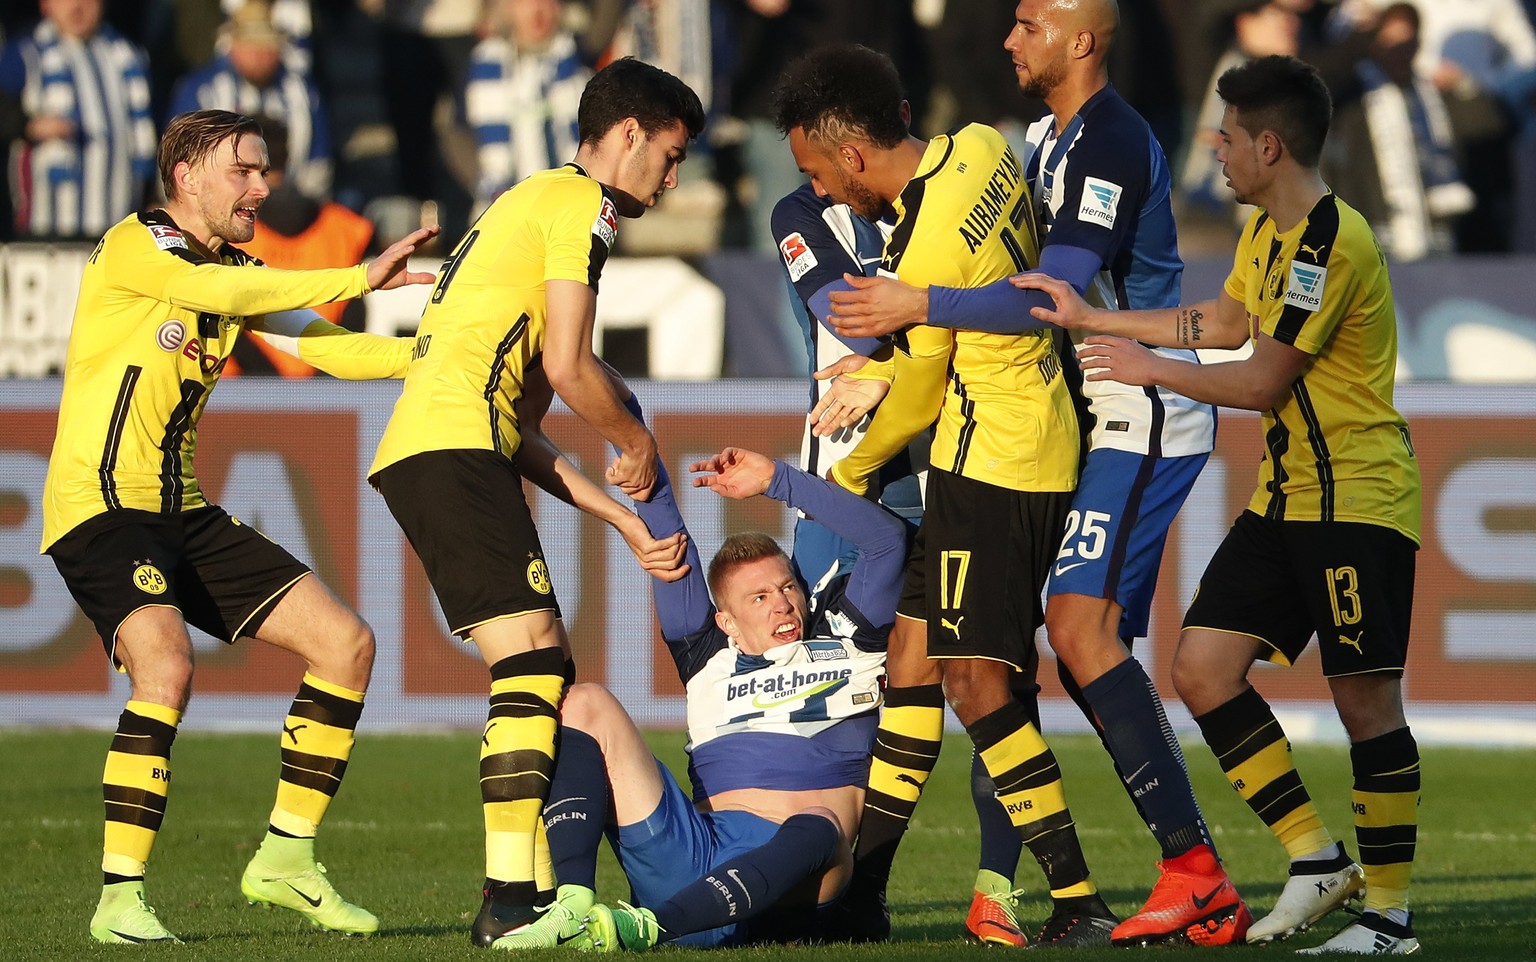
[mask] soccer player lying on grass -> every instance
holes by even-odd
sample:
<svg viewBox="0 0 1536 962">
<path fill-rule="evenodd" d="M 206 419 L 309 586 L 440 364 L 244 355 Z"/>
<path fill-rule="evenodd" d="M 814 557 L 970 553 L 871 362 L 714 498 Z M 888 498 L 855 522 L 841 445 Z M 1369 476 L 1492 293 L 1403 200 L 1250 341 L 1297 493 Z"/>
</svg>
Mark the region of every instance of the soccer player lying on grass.
<svg viewBox="0 0 1536 962">
<path fill-rule="evenodd" d="M 812 604 L 779 545 L 762 533 L 734 535 L 714 558 L 706 584 L 696 548 L 688 541 L 686 577 L 652 582 L 664 638 L 686 686 L 693 799 L 651 753 L 625 708 L 600 685 L 570 687 L 561 708 L 562 743 L 544 823 L 560 889 L 544 919 L 493 944 L 507 949 L 571 945 L 602 951 L 641 950 L 665 940 L 702 948 L 813 935 L 814 907 L 834 900 L 851 874 L 850 844 L 862 804 L 871 743 L 877 725 L 885 639 L 894 615 L 906 545 L 903 524 L 878 506 L 781 462 L 729 447 L 692 470 L 709 472 L 694 483 L 740 501 L 763 493 L 822 520 L 860 549 L 852 571 L 828 583 Z M 605 830 L 610 835 L 638 906 L 595 904 L 596 857 Z M 664 469 L 651 501 L 636 506 L 658 540 L 686 532 Z"/>
</svg>

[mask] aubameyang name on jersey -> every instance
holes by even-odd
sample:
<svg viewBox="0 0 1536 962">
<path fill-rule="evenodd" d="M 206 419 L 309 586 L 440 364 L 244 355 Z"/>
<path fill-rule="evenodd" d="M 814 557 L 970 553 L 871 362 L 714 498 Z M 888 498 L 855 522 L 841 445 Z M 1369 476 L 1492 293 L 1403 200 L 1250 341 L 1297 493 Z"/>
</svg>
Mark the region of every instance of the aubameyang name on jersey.
<svg viewBox="0 0 1536 962">
<path fill-rule="evenodd" d="M 983 243 L 1004 212 L 1008 195 L 1019 183 L 1021 172 L 1019 163 L 1012 150 L 1007 149 L 982 192 L 980 198 L 960 226 L 959 231 L 967 245 L 968 253 L 974 253 Z"/>
<path fill-rule="evenodd" d="M 786 694 L 807 686 L 843 680 L 852 676 L 853 668 L 803 672 L 796 670 L 785 673 L 756 673 L 751 677 L 738 683 L 727 683 L 726 697 L 728 701 L 759 694 L 774 696 Z"/>
</svg>

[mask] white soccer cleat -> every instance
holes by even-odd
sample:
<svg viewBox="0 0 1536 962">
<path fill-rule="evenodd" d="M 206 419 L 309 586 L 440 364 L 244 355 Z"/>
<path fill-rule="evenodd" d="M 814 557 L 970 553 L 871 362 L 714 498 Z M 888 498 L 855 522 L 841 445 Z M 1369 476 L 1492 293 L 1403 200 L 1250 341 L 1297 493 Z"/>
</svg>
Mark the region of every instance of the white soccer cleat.
<svg viewBox="0 0 1536 962">
<path fill-rule="evenodd" d="M 1313 874 L 1291 874 L 1272 910 L 1249 928 L 1246 939 L 1249 944 L 1269 943 L 1287 938 L 1306 929 L 1327 914 L 1346 905 L 1350 900 L 1359 898 L 1366 887 L 1363 871 L 1357 863 L 1351 862 L 1341 869 Z M 1295 863 L 1292 868 L 1304 867 L 1306 863 Z"/>
<path fill-rule="evenodd" d="M 1413 934 L 1410 923 L 1402 925 L 1394 923 L 1375 912 L 1367 912 L 1319 946 L 1298 950 L 1298 954 L 1311 955 L 1343 954 L 1362 955 L 1407 955 L 1419 951 L 1420 944 Z"/>
</svg>

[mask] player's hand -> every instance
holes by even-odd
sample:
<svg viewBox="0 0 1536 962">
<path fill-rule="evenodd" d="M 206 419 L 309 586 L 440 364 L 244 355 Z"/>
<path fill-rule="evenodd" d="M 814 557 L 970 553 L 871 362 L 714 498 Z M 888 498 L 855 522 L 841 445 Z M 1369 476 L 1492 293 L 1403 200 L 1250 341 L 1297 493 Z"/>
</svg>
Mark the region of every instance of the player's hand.
<svg viewBox="0 0 1536 962">
<path fill-rule="evenodd" d="M 818 402 L 809 415 L 813 436 L 825 437 L 855 425 L 874 409 L 891 390 L 891 383 L 877 379 L 862 379 L 839 375 L 829 387 L 827 392 Z"/>
<path fill-rule="evenodd" d="M 1159 356 L 1135 340 L 1103 335 L 1094 335 L 1085 339 L 1083 344 L 1077 348 L 1078 360 L 1087 381 L 1114 380 L 1128 385 L 1149 386 L 1157 384 L 1155 368 Z"/>
<path fill-rule="evenodd" d="M 389 247 L 368 265 L 367 280 L 370 290 L 386 290 L 414 284 L 431 284 L 436 276 L 429 272 L 412 272 L 406 269 L 407 260 L 420 246 L 439 234 L 439 226 L 420 228 Z"/>
<path fill-rule="evenodd" d="M 848 337 L 879 336 L 916 324 L 927 323 L 928 291 L 888 277 L 866 277 L 844 273 L 844 280 L 854 289 L 849 291 L 833 290 L 829 295 L 832 311 L 827 319 L 839 334 Z"/>
<path fill-rule="evenodd" d="M 1055 302 L 1055 310 L 1043 307 L 1031 308 L 1031 314 L 1035 318 L 1069 330 L 1093 329 L 1094 325 L 1093 317 L 1096 312 L 1069 283 L 1039 272 L 1027 272 L 1011 276 L 1009 280 L 1015 288 L 1041 290 Z"/>
<path fill-rule="evenodd" d="M 743 449 L 728 447 L 716 455 L 690 466 L 690 472 L 703 475 L 693 478 L 693 486 L 708 488 L 725 497 L 737 500 L 743 500 L 765 493 L 771 481 L 775 470 L 774 462 L 763 455 Z"/>
<path fill-rule="evenodd" d="M 657 451 L 654 439 L 647 430 L 645 434 L 645 444 L 637 451 L 620 453 L 604 473 L 607 482 L 618 487 L 634 501 L 648 501 L 657 481 Z"/>
<path fill-rule="evenodd" d="M 679 532 L 665 538 L 657 539 L 652 537 L 643 522 L 637 516 L 632 523 L 626 523 L 619 530 L 644 571 L 665 582 L 674 582 L 689 574 L 690 566 L 685 563 L 687 536 L 685 532 Z"/>
</svg>

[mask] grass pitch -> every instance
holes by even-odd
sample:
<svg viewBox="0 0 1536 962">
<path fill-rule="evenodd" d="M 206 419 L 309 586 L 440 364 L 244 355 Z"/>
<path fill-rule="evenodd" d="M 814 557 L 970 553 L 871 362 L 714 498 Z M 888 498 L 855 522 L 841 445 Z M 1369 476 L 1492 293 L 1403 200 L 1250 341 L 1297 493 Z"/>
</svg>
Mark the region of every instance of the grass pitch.
<svg viewBox="0 0 1536 962">
<path fill-rule="evenodd" d="M 275 737 L 186 734 L 177 739 L 169 814 L 150 868 L 148 892 L 161 917 L 187 944 L 141 948 L 98 946 L 85 931 L 98 891 L 101 826 L 100 773 L 110 734 L 98 732 L 0 731 L 6 777 L 0 783 L 0 851 L 5 853 L 7 903 L 0 917 L 0 956 L 7 960 L 162 957 L 178 961 L 489 959 L 468 943 L 467 928 L 478 905 L 482 846 L 474 736 L 470 733 L 413 737 L 366 735 L 358 742 L 344 788 L 322 831 L 320 851 L 340 892 L 379 915 L 384 931 L 372 940 L 349 939 L 315 930 L 292 912 L 248 908 L 238 892 L 238 876 L 263 831 L 279 765 Z M 1533 961 L 1536 950 L 1536 752 L 1427 748 L 1414 901 L 1423 958 Z M 776 947 L 739 950 L 710 958 L 764 960 L 948 960 L 990 952 L 957 939 L 975 866 L 975 829 L 967 785 L 968 743 L 951 737 L 897 862 L 890 891 L 895 941 L 881 946 Z M 1155 879 L 1157 853 L 1095 740 L 1059 737 L 1054 743 L 1092 869 L 1116 911 L 1134 912 Z M 1191 743 L 1188 752 L 1196 787 L 1234 880 L 1259 916 L 1273 903 L 1286 872 L 1283 852 L 1225 782 L 1205 746 Z M 1354 848 L 1349 808 L 1347 751 L 1341 747 L 1299 746 L 1298 765 L 1331 830 Z M 1291 948 L 1316 944 L 1345 921 L 1339 914 L 1281 947 L 1206 950 L 1247 957 L 1291 958 Z M 1040 874 L 1026 855 L 1018 879 L 1029 892 L 1020 915 L 1035 927 L 1047 910 Z M 628 894 L 606 852 L 599 884 L 609 899 Z M 665 760 L 678 766 L 682 739 L 671 732 L 652 739 Z M 1068 953 L 1070 959 L 1110 959 L 1131 950 Z"/>
</svg>

